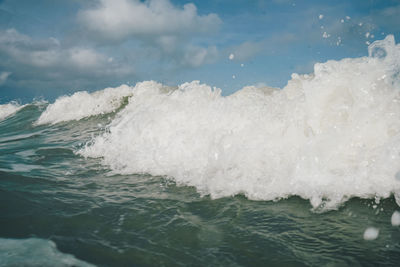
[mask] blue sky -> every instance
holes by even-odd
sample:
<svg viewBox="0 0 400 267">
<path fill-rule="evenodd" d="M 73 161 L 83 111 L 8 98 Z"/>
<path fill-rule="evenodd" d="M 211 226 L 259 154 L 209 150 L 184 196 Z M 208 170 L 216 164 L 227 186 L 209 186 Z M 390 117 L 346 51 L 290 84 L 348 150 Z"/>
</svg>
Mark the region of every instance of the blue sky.
<svg viewBox="0 0 400 267">
<path fill-rule="evenodd" d="M 221 88 L 224 94 L 229 94 L 247 85 L 267 85 L 283 88 L 292 73 L 310 73 L 315 62 L 367 55 L 367 44 L 378 39 L 382 39 L 388 34 L 394 34 L 397 41 L 400 37 L 400 0 L 337 0 L 333 1 L 293 0 L 216 0 L 212 1 L 154 0 L 141 1 L 137 0 L 0 0 L 0 103 L 16 99 L 23 102 L 42 97 L 51 100 L 58 96 L 80 90 L 92 91 L 127 83 L 132 85 L 142 80 L 154 80 L 170 85 L 196 80 Z"/>
</svg>

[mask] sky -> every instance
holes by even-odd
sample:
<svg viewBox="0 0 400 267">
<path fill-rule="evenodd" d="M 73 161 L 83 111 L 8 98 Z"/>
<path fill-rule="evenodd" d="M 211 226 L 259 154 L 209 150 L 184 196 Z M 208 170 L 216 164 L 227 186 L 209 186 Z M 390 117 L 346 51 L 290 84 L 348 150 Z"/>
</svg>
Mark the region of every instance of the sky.
<svg viewBox="0 0 400 267">
<path fill-rule="evenodd" d="M 167 85 L 175 85 L 196 80 L 222 89 L 223 95 L 228 95 L 247 85 L 284 87 L 293 73 L 312 73 L 314 63 L 351 57 L 367 56 L 367 45 L 392 33 L 400 41 L 400 0 L 203 0 L 199 1 L 163 0 L 0 0 L 0 103 L 16 100 L 23 103 L 36 99 L 53 100 L 59 96 L 83 90 L 92 91 L 124 84 L 134 85 L 139 81 L 154 80 Z"/>
</svg>

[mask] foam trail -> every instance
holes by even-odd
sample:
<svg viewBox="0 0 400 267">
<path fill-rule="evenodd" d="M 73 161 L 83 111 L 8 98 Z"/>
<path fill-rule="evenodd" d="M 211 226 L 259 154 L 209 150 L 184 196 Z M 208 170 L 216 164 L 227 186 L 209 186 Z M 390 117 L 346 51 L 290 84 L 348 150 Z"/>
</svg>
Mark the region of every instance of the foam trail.
<svg viewBox="0 0 400 267">
<path fill-rule="evenodd" d="M 35 238 L 21 239 L 10 239 L 0 238 L 0 266 L 49 266 L 53 267 L 58 266 L 62 266 L 93 267 L 94 265 L 85 262 L 77 259 L 72 255 L 63 253 L 57 250 L 55 243 L 49 240 Z"/>
<path fill-rule="evenodd" d="M 24 107 L 26 106 L 24 105 L 20 105 L 14 102 L 11 102 L 7 104 L 0 105 L 0 121 L 14 114 Z"/>
<path fill-rule="evenodd" d="M 281 89 L 246 87 L 231 96 L 221 97 L 221 90 L 195 82 L 182 84 L 178 90 L 166 92 L 161 84 L 153 82 L 144 82 L 136 85 L 128 104 L 111 123 L 106 133 L 94 139 L 78 153 L 88 157 L 102 157 L 104 163 L 116 173 L 146 173 L 171 177 L 179 184 L 194 186 L 202 194 L 208 194 L 214 198 L 230 196 L 243 193 L 250 199 L 261 200 L 273 200 L 296 195 L 309 200 L 313 207 L 334 208 L 351 197 L 370 198 L 375 196 L 385 198 L 394 193 L 400 205 L 400 181 L 396 178 L 400 170 L 400 46 L 395 44 L 393 35 L 374 43 L 369 48 L 370 56 L 316 64 L 312 75 L 293 75 L 287 86 Z"/>
<path fill-rule="evenodd" d="M 130 96 L 132 93 L 132 88 L 126 85 L 122 85 L 115 88 L 107 88 L 103 90 L 91 93 L 84 91 L 77 92 L 70 96 L 63 96 L 57 99 L 54 103 L 49 105 L 36 122 L 36 124 L 53 124 L 66 121 L 77 120 L 95 115 L 106 114 L 114 111 L 121 106 L 124 98 Z"/>
</svg>

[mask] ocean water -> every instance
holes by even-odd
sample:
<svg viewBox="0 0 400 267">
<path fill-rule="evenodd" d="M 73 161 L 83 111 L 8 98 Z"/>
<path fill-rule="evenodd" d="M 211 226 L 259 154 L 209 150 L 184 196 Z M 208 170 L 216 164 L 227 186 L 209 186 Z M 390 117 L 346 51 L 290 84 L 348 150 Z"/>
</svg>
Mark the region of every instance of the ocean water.
<svg viewBox="0 0 400 267">
<path fill-rule="evenodd" d="M 229 96 L 221 96 L 221 90 L 195 81 L 171 88 L 152 81 L 101 90 L 93 93 L 81 92 L 59 98 L 54 102 L 39 101 L 22 105 L 14 102 L 0 105 L 0 266 L 219 266 L 398 266 L 400 260 L 400 46 L 391 35 L 369 46 L 369 56 L 315 64 L 314 73 L 307 75 L 294 74 L 285 88 L 277 88 L 248 86 Z"/>
</svg>

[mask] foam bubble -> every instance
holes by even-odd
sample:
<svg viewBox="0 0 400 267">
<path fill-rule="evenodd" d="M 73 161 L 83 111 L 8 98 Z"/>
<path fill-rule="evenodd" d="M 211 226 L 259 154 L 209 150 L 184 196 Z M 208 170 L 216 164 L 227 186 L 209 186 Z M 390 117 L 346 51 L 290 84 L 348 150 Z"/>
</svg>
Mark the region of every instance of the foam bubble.
<svg viewBox="0 0 400 267">
<path fill-rule="evenodd" d="M 376 240 L 374 239 L 378 238 L 379 234 L 379 229 L 378 229 L 374 227 L 368 227 L 365 231 L 363 235 L 363 238 L 366 240 Z"/>
<path fill-rule="evenodd" d="M 0 105 L 0 121 L 14 114 L 25 106 L 26 105 L 20 105 L 15 102 L 11 102 L 7 104 Z"/>
<path fill-rule="evenodd" d="M 21 239 L 10 239 L 0 238 L 0 266 L 67 266 L 88 267 L 95 266 L 93 265 L 77 259 L 72 255 L 63 253 L 57 250 L 55 243 L 49 240 L 35 238 Z"/>
<path fill-rule="evenodd" d="M 182 84 L 177 90 L 165 92 L 162 85 L 154 82 L 146 82 L 137 84 L 127 106 L 116 117 L 103 135 L 96 138 L 78 153 L 88 157 L 102 157 L 104 163 L 116 173 L 146 173 L 171 177 L 179 184 L 193 186 L 202 194 L 208 194 L 213 198 L 244 194 L 253 200 L 272 200 L 296 195 L 309 200 L 314 207 L 334 208 L 351 197 L 370 198 L 386 198 L 393 194 L 398 198 L 400 191 L 400 182 L 395 178 L 400 169 L 400 98 L 399 69 L 400 47 L 395 45 L 393 37 L 389 36 L 383 41 L 373 44 L 387 51 L 385 57 L 364 57 L 316 64 L 312 75 L 293 75 L 287 86 L 281 90 L 265 87 L 248 86 L 230 96 L 223 97 L 220 90 L 197 82 Z"/>
<path fill-rule="evenodd" d="M 400 226 L 400 212 L 398 211 L 394 211 L 394 212 L 391 217 L 391 222 L 392 226 Z"/>
<path fill-rule="evenodd" d="M 132 88 L 126 85 L 122 85 L 115 88 L 107 88 L 103 90 L 91 93 L 84 91 L 77 92 L 70 96 L 63 96 L 57 99 L 54 103 L 49 105 L 36 122 L 36 124 L 53 124 L 65 121 L 78 120 L 87 117 L 113 112 L 121 106 L 124 98 L 132 95 Z"/>
</svg>

